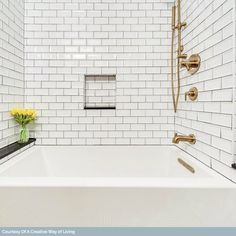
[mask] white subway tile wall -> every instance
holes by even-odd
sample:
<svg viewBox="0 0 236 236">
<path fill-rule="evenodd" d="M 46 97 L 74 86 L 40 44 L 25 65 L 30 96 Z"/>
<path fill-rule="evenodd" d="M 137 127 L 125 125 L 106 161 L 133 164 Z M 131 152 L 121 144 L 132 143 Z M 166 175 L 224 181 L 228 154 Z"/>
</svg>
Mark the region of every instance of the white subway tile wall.
<svg viewBox="0 0 236 236">
<path fill-rule="evenodd" d="M 25 0 L 25 96 L 26 106 L 33 107 L 39 111 L 39 118 L 37 122 L 36 131 L 37 144 L 68 145 L 103 145 L 117 144 L 121 145 L 140 144 L 147 144 L 151 145 L 171 143 L 174 125 L 174 116 L 172 109 L 169 74 L 170 44 L 170 21 L 172 0 L 157 1 L 153 0 L 127 0 L 123 1 L 109 0 L 85 0 L 81 1 L 73 0 Z M 116 110 L 84 110 L 84 74 L 116 74 Z"/>
<path fill-rule="evenodd" d="M 192 133 L 196 135 L 197 141 L 196 145 L 190 145 L 181 143 L 179 146 L 192 155 L 217 171 L 236 181 L 236 175 L 235 170 L 232 170 L 231 165 L 233 162 L 232 138 L 233 139 L 232 121 L 233 115 L 233 44 L 235 35 L 233 29 L 233 14 L 234 12 L 232 0 L 189 0 L 187 1 L 182 1 L 182 9 L 183 21 L 187 22 L 188 26 L 183 32 L 183 38 L 184 52 L 190 55 L 196 53 L 200 54 L 202 61 L 201 67 L 198 73 L 192 76 L 183 69 L 181 73 L 181 95 L 179 107 L 175 120 L 175 130 L 180 133 L 188 134 Z M 199 91 L 199 96 L 196 102 L 184 101 L 184 93 L 192 87 L 197 87 Z"/>
<path fill-rule="evenodd" d="M 24 0 L 1 0 L 0 3 L 0 148 L 4 146 L 17 140 L 18 132 L 18 128 L 16 124 L 13 120 L 9 115 L 9 110 L 13 107 L 22 107 L 24 100 Z"/>
<path fill-rule="evenodd" d="M 234 17 L 236 10 L 232 0 L 194 0 L 182 1 L 182 20 L 187 22 L 188 26 L 183 32 L 184 52 L 188 54 L 199 53 L 202 59 L 202 64 L 198 73 L 191 77 L 185 70 L 181 70 L 181 95 L 178 113 L 174 115 L 172 102 L 170 78 L 171 8 L 175 0 L 80 0 L 0 0 L 0 147 L 16 140 L 18 129 L 8 112 L 11 107 L 20 106 L 33 107 L 39 111 L 39 118 L 34 128 L 38 145 L 153 145 L 170 144 L 174 131 L 185 134 L 195 133 L 197 140 L 196 145 L 180 144 L 178 146 L 212 168 L 236 182 L 236 172 L 230 167 L 234 160 L 233 140 L 236 140 L 236 132 L 232 130 L 236 127 L 235 100 L 234 61 L 235 54 L 233 48 L 235 42 Z M 109 95 L 104 101 L 115 104 L 117 110 L 84 110 L 85 88 L 84 78 L 86 74 L 103 75 L 116 75 L 115 84 L 104 84 L 96 95 L 101 97 Z M 184 93 L 194 86 L 199 89 L 199 96 L 196 102 L 184 101 Z M 88 85 L 88 90 L 93 90 L 97 85 L 95 81 Z M 93 91 L 89 91 L 89 104 L 91 96 Z"/>
</svg>

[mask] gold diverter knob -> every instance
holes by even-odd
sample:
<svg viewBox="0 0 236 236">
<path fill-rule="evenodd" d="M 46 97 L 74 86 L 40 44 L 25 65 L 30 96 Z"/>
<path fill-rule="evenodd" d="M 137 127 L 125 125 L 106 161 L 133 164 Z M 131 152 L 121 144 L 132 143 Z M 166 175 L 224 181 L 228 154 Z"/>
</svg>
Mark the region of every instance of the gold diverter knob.
<svg viewBox="0 0 236 236">
<path fill-rule="evenodd" d="M 197 99 L 198 95 L 198 89 L 196 87 L 192 87 L 189 91 L 185 93 L 185 101 L 187 100 L 187 96 L 191 101 L 195 101 Z"/>
</svg>

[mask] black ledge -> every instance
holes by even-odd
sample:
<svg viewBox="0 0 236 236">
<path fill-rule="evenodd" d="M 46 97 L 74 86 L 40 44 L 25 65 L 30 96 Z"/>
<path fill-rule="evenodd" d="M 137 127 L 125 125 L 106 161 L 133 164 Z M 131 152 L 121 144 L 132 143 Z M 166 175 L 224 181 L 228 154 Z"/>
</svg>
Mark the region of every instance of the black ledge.
<svg viewBox="0 0 236 236">
<path fill-rule="evenodd" d="M 15 142 L 0 149 L 0 160 L 9 155 L 13 153 L 30 144 L 36 141 L 36 139 L 34 138 L 30 138 L 28 142 L 23 144 L 19 144 L 18 142 Z"/>
<path fill-rule="evenodd" d="M 236 163 L 234 163 L 233 165 L 232 163 L 232 168 L 235 169 L 236 169 Z"/>
<path fill-rule="evenodd" d="M 90 107 L 84 106 L 84 109 L 87 110 L 114 110 L 117 108 L 115 107 Z"/>
</svg>

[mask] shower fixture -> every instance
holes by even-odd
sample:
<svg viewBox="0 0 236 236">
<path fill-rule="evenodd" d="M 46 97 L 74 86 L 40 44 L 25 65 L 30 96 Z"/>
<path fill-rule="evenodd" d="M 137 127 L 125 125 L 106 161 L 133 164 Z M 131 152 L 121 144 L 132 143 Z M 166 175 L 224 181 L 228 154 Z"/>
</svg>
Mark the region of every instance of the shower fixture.
<svg viewBox="0 0 236 236">
<path fill-rule="evenodd" d="M 185 93 L 185 101 L 187 101 L 187 96 L 191 101 L 195 101 L 197 99 L 198 95 L 198 89 L 196 87 L 192 87 L 189 91 Z"/>
<path fill-rule="evenodd" d="M 196 138 L 194 134 L 186 135 L 178 135 L 176 132 L 172 140 L 172 143 L 177 144 L 179 144 L 179 142 L 189 142 L 191 144 L 195 144 L 196 142 Z"/>
<path fill-rule="evenodd" d="M 176 6 L 173 6 L 172 9 L 172 33 L 171 52 L 171 73 L 172 97 L 173 101 L 174 111 L 175 113 L 177 110 L 177 106 L 179 98 L 180 92 L 180 79 L 179 70 L 179 66 L 177 66 L 177 95 L 175 95 L 174 82 L 174 61 L 173 63 L 174 55 L 174 46 L 175 32 L 176 28 L 178 28 L 179 36 L 179 40 L 178 55 L 177 60 L 178 58 L 178 65 L 179 63 L 179 58 L 180 60 L 179 54 L 180 56 L 182 49 L 183 51 L 183 47 L 181 44 L 181 35 L 180 37 L 182 25 L 186 26 L 186 24 L 181 24 L 180 18 L 180 14 L 179 15 L 178 20 L 180 23 L 176 27 Z M 178 5 L 178 12 L 180 13 L 180 7 Z M 186 58 L 188 57 L 183 56 Z M 180 5 L 180 0 L 179 3 Z"/>
<path fill-rule="evenodd" d="M 177 112 L 177 108 L 180 94 L 180 69 L 182 68 L 186 68 L 188 72 L 192 75 L 198 71 L 200 67 L 201 61 L 201 57 L 197 54 L 195 54 L 191 55 L 188 59 L 188 55 L 183 53 L 184 49 L 184 47 L 182 43 L 182 28 L 187 26 L 187 23 L 181 21 L 181 0 L 178 0 L 178 5 L 172 7 L 172 32 L 171 53 L 171 79 L 172 91 L 172 95 L 174 110 L 175 114 Z M 174 73 L 174 50 L 175 32 L 176 28 L 178 32 L 178 37 L 177 60 L 176 74 L 177 80 L 177 91 L 175 94 Z M 177 25 L 176 22 L 176 7 L 178 12 Z"/>
<path fill-rule="evenodd" d="M 186 60 L 182 60 L 180 63 L 180 67 L 183 68 L 185 67 L 189 72 L 192 76 L 194 74 L 199 70 L 201 62 L 201 58 L 200 58 L 199 54 L 194 54 L 190 56 L 189 59 Z"/>
</svg>

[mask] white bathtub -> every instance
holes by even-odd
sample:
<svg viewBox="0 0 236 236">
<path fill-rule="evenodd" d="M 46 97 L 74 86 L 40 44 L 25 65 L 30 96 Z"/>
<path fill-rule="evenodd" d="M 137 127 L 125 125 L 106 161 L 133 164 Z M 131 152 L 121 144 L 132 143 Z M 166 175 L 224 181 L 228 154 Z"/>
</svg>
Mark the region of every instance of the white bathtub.
<svg viewBox="0 0 236 236">
<path fill-rule="evenodd" d="M 34 146 L 8 161 L 0 166 L 0 226 L 46 226 L 82 227 L 93 226 L 204 226 L 236 226 L 236 189 L 234 184 L 178 149 L 174 147 L 107 146 L 92 147 Z M 196 169 L 194 174 L 178 162 L 179 157 Z"/>
</svg>

